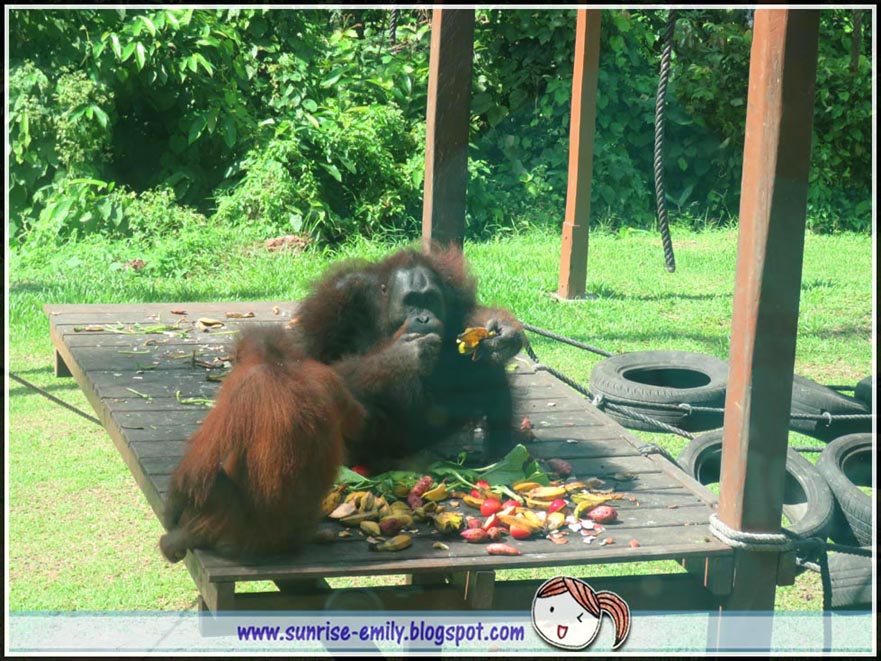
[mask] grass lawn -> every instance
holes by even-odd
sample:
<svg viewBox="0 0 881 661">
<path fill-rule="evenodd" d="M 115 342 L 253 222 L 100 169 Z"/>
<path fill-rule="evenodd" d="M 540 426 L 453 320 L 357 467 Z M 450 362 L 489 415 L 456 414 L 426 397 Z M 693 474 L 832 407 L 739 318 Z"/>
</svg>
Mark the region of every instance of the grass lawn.
<svg viewBox="0 0 881 661">
<path fill-rule="evenodd" d="M 52 403 L 32 391 L 10 381 L 7 422 L 9 603 L 10 610 L 166 610 L 194 608 L 197 592 L 183 564 L 169 566 L 156 548 L 162 529 L 103 429 Z M 673 227 L 678 272 L 666 273 L 659 240 L 655 234 L 632 230 L 618 234 L 595 232 L 591 237 L 587 288 L 596 298 L 576 303 L 558 303 L 546 294 L 556 289 L 560 244 L 559 235 L 537 232 L 466 246 L 485 303 L 508 307 L 524 320 L 614 352 L 660 349 L 691 350 L 727 358 L 736 254 L 736 230 L 695 232 Z M 308 283 L 332 261 L 347 255 L 380 256 L 391 246 L 358 241 L 334 253 L 310 250 L 302 254 L 268 253 L 250 239 L 218 236 L 216 253 L 162 274 L 123 268 L 123 264 L 137 257 L 151 264 L 151 253 L 133 245 L 95 241 L 9 256 L 8 369 L 89 413 L 93 412 L 72 379 L 55 380 L 52 371 L 53 355 L 43 303 L 121 303 L 165 301 L 295 299 L 306 293 Z M 872 238 L 858 235 L 808 236 L 806 244 L 795 372 L 823 383 L 854 384 L 873 370 Z M 600 357 L 532 336 L 533 345 L 541 360 L 584 383 Z M 790 587 L 777 590 L 777 609 L 821 610 L 820 577 L 806 572 Z M 571 568 L 574 576 L 672 571 L 674 562 Z M 676 454 L 687 442 L 676 436 L 634 432 Z M 551 577 L 555 571 L 524 570 L 501 573 L 500 578 Z M 333 584 L 369 585 L 379 581 L 336 579 Z M 815 443 L 803 436 L 791 441 L 800 445 Z"/>
</svg>

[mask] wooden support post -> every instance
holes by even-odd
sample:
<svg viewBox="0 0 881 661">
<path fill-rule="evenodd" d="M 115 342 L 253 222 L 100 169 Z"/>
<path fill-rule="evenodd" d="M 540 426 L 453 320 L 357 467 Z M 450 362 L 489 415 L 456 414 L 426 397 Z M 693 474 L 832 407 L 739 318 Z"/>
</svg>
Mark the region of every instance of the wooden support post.
<svg viewBox="0 0 881 661">
<path fill-rule="evenodd" d="M 432 17 L 426 129 L 426 151 L 423 212 L 423 248 L 428 251 L 432 242 L 462 246 L 465 229 L 465 195 L 468 176 L 467 172 L 475 10 L 471 9 L 434 9 Z"/>
<path fill-rule="evenodd" d="M 571 106 L 568 180 L 567 197 L 563 230 L 559 280 L 557 296 L 562 299 L 572 299 L 581 297 L 585 294 L 589 228 L 591 186 L 595 123 L 601 11 L 580 9 L 577 13 L 576 37 Z"/>
<path fill-rule="evenodd" d="M 64 360 L 60 353 L 56 349 L 55 354 L 55 363 L 54 374 L 56 378 L 63 378 L 72 377 L 73 375 Z"/>
<path fill-rule="evenodd" d="M 735 530 L 779 533 L 785 484 L 785 470 L 804 240 L 818 38 L 819 12 L 815 10 L 784 10 L 758 9 L 755 14 L 748 97 L 735 291 L 733 305 L 730 368 L 725 413 L 721 468 L 719 518 Z M 778 553 L 736 551 L 733 588 L 726 607 L 731 610 L 773 610 L 778 562 Z"/>
</svg>

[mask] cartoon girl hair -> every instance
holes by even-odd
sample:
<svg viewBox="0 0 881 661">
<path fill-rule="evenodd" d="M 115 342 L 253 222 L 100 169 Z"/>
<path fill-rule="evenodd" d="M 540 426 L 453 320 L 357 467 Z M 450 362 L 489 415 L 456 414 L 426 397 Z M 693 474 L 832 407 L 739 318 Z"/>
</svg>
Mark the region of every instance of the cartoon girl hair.
<svg viewBox="0 0 881 661">
<path fill-rule="evenodd" d="M 556 577 L 544 583 L 536 594 L 536 598 L 552 597 L 567 592 L 575 599 L 577 603 L 593 616 L 599 618 L 604 611 L 612 619 L 615 626 L 615 639 L 612 650 L 617 649 L 624 641 L 629 633 L 631 621 L 629 605 L 615 593 L 608 591 L 596 591 L 588 584 L 578 579 L 567 577 Z"/>
</svg>

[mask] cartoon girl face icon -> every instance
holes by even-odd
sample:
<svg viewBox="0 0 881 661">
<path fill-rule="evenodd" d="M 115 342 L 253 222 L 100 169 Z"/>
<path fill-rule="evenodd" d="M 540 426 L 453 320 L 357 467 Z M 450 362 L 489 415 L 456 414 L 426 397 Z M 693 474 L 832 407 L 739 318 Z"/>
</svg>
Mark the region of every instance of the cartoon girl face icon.
<svg viewBox="0 0 881 661">
<path fill-rule="evenodd" d="M 615 627 L 614 649 L 620 646 L 628 635 L 630 627 L 630 612 L 627 603 L 615 593 L 605 591 L 595 592 L 586 582 L 570 577 L 556 577 L 545 582 L 537 591 L 533 602 L 532 619 L 535 630 L 546 642 L 564 649 L 583 649 L 591 644 L 599 632 L 604 611 L 613 620 Z"/>
</svg>

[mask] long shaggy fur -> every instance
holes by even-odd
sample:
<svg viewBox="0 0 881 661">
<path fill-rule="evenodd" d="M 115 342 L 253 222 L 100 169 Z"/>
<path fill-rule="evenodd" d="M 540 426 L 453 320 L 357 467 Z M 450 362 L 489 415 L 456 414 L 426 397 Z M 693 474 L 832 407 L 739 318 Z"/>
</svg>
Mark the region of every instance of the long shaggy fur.
<svg viewBox="0 0 881 661">
<path fill-rule="evenodd" d="M 162 553 L 173 563 L 183 558 L 189 548 L 208 548 L 237 557 L 288 551 L 308 539 L 320 515 L 320 502 L 332 485 L 344 457 L 344 442 L 359 437 L 365 412 L 333 369 L 305 356 L 290 333 L 280 328 L 259 328 L 245 332 L 237 344 L 234 368 L 222 385 L 214 408 L 208 413 L 201 428 L 189 439 L 186 454 L 172 477 L 164 520 L 168 532 L 159 540 Z"/>
</svg>

